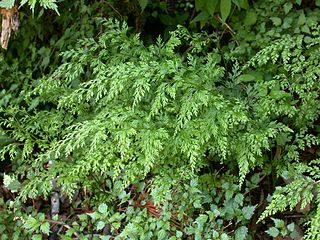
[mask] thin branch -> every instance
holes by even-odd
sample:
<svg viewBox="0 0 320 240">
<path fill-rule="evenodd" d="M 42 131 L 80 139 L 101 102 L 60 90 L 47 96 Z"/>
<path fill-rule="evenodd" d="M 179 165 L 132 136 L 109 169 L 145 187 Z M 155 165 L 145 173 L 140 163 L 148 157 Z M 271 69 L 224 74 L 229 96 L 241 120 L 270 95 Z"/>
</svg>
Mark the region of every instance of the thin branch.
<svg viewBox="0 0 320 240">
<path fill-rule="evenodd" d="M 68 230 L 73 228 L 67 224 L 63 222 L 51 220 L 49 219 L 44 220 L 50 223 L 60 225 L 68 229 Z M 72 233 L 78 238 L 79 238 L 79 234 L 76 232 Z"/>
<path fill-rule="evenodd" d="M 112 4 L 107 1 L 101 1 L 107 4 L 111 9 L 119 15 L 121 19 L 123 19 L 122 15 L 120 13 Z"/>
</svg>

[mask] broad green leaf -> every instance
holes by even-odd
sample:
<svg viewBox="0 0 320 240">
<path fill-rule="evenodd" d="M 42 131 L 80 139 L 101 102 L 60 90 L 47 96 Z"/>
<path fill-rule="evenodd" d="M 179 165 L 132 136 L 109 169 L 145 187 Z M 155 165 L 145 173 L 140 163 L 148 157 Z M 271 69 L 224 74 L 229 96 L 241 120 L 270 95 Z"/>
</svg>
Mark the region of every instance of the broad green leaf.
<svg viewBox="0 0 320 240">
<path fill-rule="evenodd" d="M 276 100 L 278 100 L 284 98 L 291 97 L 291 94 L 286 92 L 282 90 L 280 90 L 272 89 L 270 93 L 270 97 L 271 97 Z"/>
<path fill-rule="evenodd" d="M 98 208 L 98 211 L 102 214 L 104 214 L 108 212 L 108 208 L 107 204 L 103 203 L 104 204 L 100 204 Z"/>
<path fill-rule="evenodd" d="M 177 238 L 181 238 L 183 235 L 183 233 L 181 231 L 177 230 L 176 232 L 176 236 Z"/>
<path fill-rule="evenodd" d="M 5 8 L 9 9 L 13 7 L 15 3 L 15 0 L 1 0 L 0 2 L 0 6 L 1 8 Z"/>
<path fill-rule="evenodd" d="M 196 222 L 197 224 L 202 225 L 208 220 L 208 215 L 202 214 L 201 214 L 197 217 Z"/>
<path fill-rule="evenodd" d="M 249 5 L 248 0 L 239 0 L 239 4 L 241 8 L 246 9 L 246 10 L 249 9 Z"/>
<path fill-rule="evenodd" d="M 164 239 L 166 238 L 166 234 L 167 235 L 165 230 L 164 229 L 160 229 L 162 230 L 158 231 L 157 236 L 159 240 Z"/>
<path fill-rule="evenodd" d="M 274 223 L 276 228 L 280 228 L 279 229 L 284 227 L 285 224 L 283 220 L 282 219 L 270 218 L 272 219 Z"/>
<path fill-rule="evenodd" d="M 241 206 L 242 206 L 244 198 L 243 194 L 238 193 L 238 195 L 237 193 L 235 197 L 234 198 L 235 202 L 239 204 Z"/>
<path fill-rule="evenodd" d="M 160 14 L 159 17 L 160 21 L 164 24 L 168 26 L 170 25 L 174 25 L 175 23 L 175 19 L 172 17 L 168 15 L 164 14 Z"/>
<path fill-rule="evenodd" d="M 225 233 L 223 233 L 220 238 L 222 240 L 228 240 L 231 238 Z"/>
<path fill-rule="evenodd" d="M 288 14 L 292 8 L 293 6 L 294 5 L 290 2 L 286 3 L 283 7 L 286 15 L 287 14 Z"/>
<path fill-rule="evenodd" d="M 28 217 L 27 221 L 25 222 L 24 226 L 26 229 L 35 230 L 40 226 L 40 224 L 38 220 L 32 217 Z"/>
<path fill-rule="evenodd" d="M 281 132 L 277 135 L 276 140 L 277 144 L 281 146 L 285 146 L 285 144 L 291 139 L 288 137 L 288 133 L 282 132 Z"/>
<path fill-rule="evenodd" d="M 306 25 L 305 25 L 301 27 L 301 30 L 302 32 L 310 34 L 310 28 Z"/>
<path fill-rule="evenodd" d="M 103 221 L 99 221 L 96 228 L 98 229 L 96 230 L 100 230 L 104 228 L 105 224 Z"/>
<path fill-rule="evenodd" d="M 209 14 L 213 15 L 218 5 L 219 1 L 217 0 L 207 0 L 206 3 L 206 9 L 209 13 Z"/>
<path fill-rule="evenodd" d="M 206 3 L 206 0 L 195 0 L 195 7 L 197 11 L 203 10 L 204 7 Z"/>
<path fill-rule="evenodd" d="M 273 227 L 269 228 L 266 232 L 267 233 L 272 237 L 274 237 L 274 238 L 278 236 L 280 232 L 279 231 L 277 228 Z"/>
<path fill-rule="evenodd" d="M 243 82 L 251 82 L 255 81 L 255 77 L 253 75 L 247 74 L 244 74 L 240 75 L 237 79 L 238 81 Z"/>
<path fill-rule="evenodd" d="M 49 222 L 45 222 L 41 224 L 40 227 L 41 232 L 47 235 L 49 235 L 50 231 L 50 226 Z"/>
<path fill-rule="evenodd" d="M 148 3 L 148 0 L 139 0 L 139 4 L 142 12 L 144 11 Z"/>
<path fill-rule="evenodd" d="M 39 105 L 39 98 L 34 98 L 31 102 L 30 107 L 29 105 L 28 111 L 30 111 L 35 108 Z"/>
<path fill-rule="evenodd" d="M 287 225 L 287 229 L 291 232 L 293 232 L 295 229 L 295 224 L 293 223 L 289 223 L 291 224 Z"/>
<path fill-rule="evenodd" d="M 271 17 L 270 19 L 273 23 L 275 26 L 280 26 L 282 22 L 282 20 L 280 18 L 276 17 Z"/>
<path fill-rule="evenodd" d="M 42 235 L 40 234 L 35 234 L 37 235 L 33 235 L 31 239 L 34 240 L 42 240 Z"/>
<path fill-rule="evenodd" d="M 246 240 L 247 238 L 248 228 L 244 226 L 240 226 L 242 227 L 237 228 L 235 232 L 235 240 Z"/>
<path fill-rule="evenodd" d="M 297 24 L 298 22 L 298 26 L 299 24 L 300 26 L 305 24 L 306 20 L 306 18 L 304 12 L 302 11 L 299 16 L 298 20 Z"/>
<path fill-rule="evenodd" d="M 209 14 L 206 12 L 201 12 L 191 21 L 194 22 L 207 21 L 209 18 Z"/>
<path fill-rule="evenodd" d="M 220 10 L 222 21 L 225 22 L 229 15 L 231 10 L 231 0 L 221 0 L 220 3 Z"/>
<path fill-rule="evenodd" d="M 10 191 L 15 192 L 20 188 L 21 184 L 18 180 L 13 180 L 7 187 Z"/>
<path fill-rule="evenodd" d="M 257 20 L 257 15 L 254 11 L 250 11 L 250 10 L 246 12 L 246 16 L 244 20 L 244 25 L 246 26 L 250 26 L 255 24 Z"/>
<path fill-rule="evenodd" d="M 253 214 L 255 210 L 256 206 L 247 206 L 242 209 L 243 215 L 245 219 L 250 220 L 253 215 Z"/>
</svg>

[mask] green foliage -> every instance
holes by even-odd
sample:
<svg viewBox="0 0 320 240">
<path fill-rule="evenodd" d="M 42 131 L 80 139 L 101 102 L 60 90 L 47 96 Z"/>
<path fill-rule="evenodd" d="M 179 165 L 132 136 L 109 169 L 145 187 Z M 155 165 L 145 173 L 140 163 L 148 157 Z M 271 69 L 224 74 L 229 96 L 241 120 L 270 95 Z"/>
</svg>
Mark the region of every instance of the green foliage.
<svg viewBox="0 0 320 240">
<path fill-rule="evenodd" d="M 5 239 L 28 237 L 35 239 L 50 235 L 55 226 L 61 226 L 61 239 L 184 239 L 255 239 L 258 232 L 274 237 L 297 236 L 296 228 L 304 224 L 305 239 L 319 239 L 319 135 L 320 93 L 319 75 L 319 10 L 303 7 L 300 1 L 255 1 L 249 6 L 248 1 L 225 1 L 195 1 L 195 12 L 199 12 L 188 28 L 176 25 L 192 19 L 189 11 L 180 19 L 175 11 L 193 8 L 192 2 L 184 3 L 172 12 L 163 2 L 136 1 L 124 6 L 118 0 L 102 6 L 100 2 L 86 4 L 82 1 L 61 2 L 60 17 L 38 13 L 37 19 L 30 17 L 28 8 L 21 12 L 21 21 L 28 23 L 12 41 L 8 52 L 1 54 L 0 131 L 0 154 L 4 168 L 2 191 L 16 201 L 1 201 L 1 219 L 0 230 Z M 138 34 L 124 22 L 105 16 L 116 16 L 136 23 L 151 15 L 159 19 L 166 31 L 171 27 L 175 30 L 164 41 L 159 37 L 155 42 L 145 32 Z M 52 179 L 55 179 L 62 203 L 68 202 L 71 213 L 67 218 L 63 215 L 48 217 L 49 209 L 47 201 L 53 189 Z M 227 31 L 209 34 L 193 30 L 197 21 L 204 25 L 221 14 L 221 22 Z M 288 211 L 301 213 L 300 222 L 286 221 L 283 217 Z M 43 202 L 43 207 L 28 207 L 30 199 Z M 42 7 L 55 8 L 55 2 L 39 1 Z M 34 8 L 37 1 L 22 1 Z M 123 16 L 132 7 L 133 15 Z M 213 22 L 207 29 L 218 26 Z M 73 209 L 86 209 L 79 213 Z M 13 224 L 3 226 L 7 220 Z"/>
<path fill-rule="evenodd" d="M 26 217 L 26 213 L 23 210 L 20 203 L 17 201 L 6 201 L 5 202 L 3 198 L 0 198 L 0 235 L 1 235 L 0 239 L 3 240 L 11 239 L 14 240 L 23 239 L 27 237 L 30 237 L 30 234 L 29 234 L 23 230 L 22 225 L 23 227 L 23 219 L 27 218 Z"/>
<path fill-rule="evenodd" d="M 296 229 L 295 228 L 295 223 L 291 223 L 287 225 L 285 224 L 284 220 L 272 218 L 273 221 L 275 226 L 274 227 L 270 227 L 266 232 L 272 237 L 274 238 L 279 237 L 283 237 L 290 236 L 290 238 L 295 239 L 299 239 L 299 236 Z"/>
<path fill-rule="evenodd" d="M 249 8 L 249 4 L 247 0 L 195 0 L 195 9 L 200 12 L 193 20 L 193 22 L 200 22 L 202 27 L 205 23 L 212 21 L 217 13 L 221 16 L 221 20 L 223 24 L 231 14 L 232 13 L 231 9 L 235 7 L 239 9 L 247 9 Z"/>
<path fill-rule="evenodd" d="M 55 10 L 58 14 L 58 10 L 57 1 L 55 0 L 21 0 L 21 3 L 19 4 L 23 5 L 28 4 L 28 5 L 32 11 L 33 12 L 37 3 L 38 4 L 41 5 L 39 6 L 45 9 L 50 9 Z"/>
</svg>

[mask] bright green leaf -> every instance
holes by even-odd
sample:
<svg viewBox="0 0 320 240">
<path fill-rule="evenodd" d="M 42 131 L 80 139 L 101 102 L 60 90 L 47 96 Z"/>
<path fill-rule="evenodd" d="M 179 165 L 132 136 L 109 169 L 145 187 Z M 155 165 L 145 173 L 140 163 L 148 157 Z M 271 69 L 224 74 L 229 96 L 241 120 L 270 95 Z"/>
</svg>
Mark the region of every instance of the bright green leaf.
<svg viewBox="0 0 320 240">
<path fill-rule="evenodd" d="M 40 234 L 35 234 L 37 235 L 33 235 L 31 239 L 34 240 L 42 240 L 42 235 Z"/>
<path fill-rule="evenodd" d="M 157 236 L 159 240 L 165 239 L 167 235 L 165 230 L 163 229 L 162 229 L 158 231 Z"/>
<path fill-rule="evenodd" d="M 49 222 L 45 222 L 41 224 L 40 227 L 40 231 L 45 234 L 48 235 L 49 235 L 50 231 L 50 226 Z"/>
<path fill-rule="evenodd" d="M 281 219 L 272 218 L 272 219 L 274 223 L 276 228 L 281 228 L 279 229 L 283 228 L 285 224 L 283 220 Z"/>
<path fill-rule="evenodd" d="M 176 236 L 177 238 L 181 238 L 183 235 L 183 233 L 181 231 L 177 230 L 176 232 Z"/>
<path fill-rule="evenodd" d="M 9 9 L 13 7 L 15 3 L 15 0 L 1 0 L 0 2 L 0 6 L 1 8 L 5 8 Z"/>
<path fill-rule="evenodd" d="M 283 7 L 286 15 L 287 14 L 288 14 L 292 8 L 293 6 L 294 5 L 290 2 L 286 3 Z"/>
<path fill-rule="evenodd" d="M 280 18 L 276 17 L 272 17 L 270 18 L 275 26 L 280 26 L 282 22 L 282 20 Z"/>
<path fill-rule="evenodd" d="M 27 221 L 25 222 L 24 226 L 26 229 L 35 230 L 39 227 L 40 224 L 38 220 L 32 217 L 28 217 Z"/>
<path fill-rule="evenodd" d="M 249 74 L 244 74 L 240 75 L 237 79 L 238 81 L 243 82 L 251 82 L 255 81 L 255 77 Z"/>
<path fill-rule="evenodd" d="M 104 228 L 105 227 L 105 223 L 103 221 L 99 221 L 96 228 L 98 229 L 96 230 L 100 230 Z"/>
<path fill-rule="evenodd" d="M 104 204 L 100 204 L 98 208 L 98 211 L 102 214 L 104 214 L 108 212 L 108 208 L 107 204 L 103 203 Z"/>
</svg>

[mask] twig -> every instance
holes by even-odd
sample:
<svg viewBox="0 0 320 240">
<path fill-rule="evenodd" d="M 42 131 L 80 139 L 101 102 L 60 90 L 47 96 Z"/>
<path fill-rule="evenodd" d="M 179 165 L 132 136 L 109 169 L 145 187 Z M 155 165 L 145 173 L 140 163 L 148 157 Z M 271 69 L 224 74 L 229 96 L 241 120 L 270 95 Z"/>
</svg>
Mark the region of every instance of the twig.
<svg viewBox="0 0 320 240">
<path fill-rule="evenodd" d="M 68 230 L 73 228 L 67 224 L 63 222 L 51 220 L 49 219 L 44 220 L 50 223 L 60 225 L 68 229 Z M 76 232 L 72 233 L 78 238 L 79 238 L 79 234 Z"/>
<path fill-rule="evenodd" d="M 123 19 L 122 15 L 120 13 L 112 4 L 107 1 L 101 1 L 107 4 L 111 9 L 119 15 L 121 19 Z"/>
<path fill-rule="evenodd" d="M 231 27 L 231 26 L 227 24 L 228 23 L 222 21 L 221 17 L 217 15 L 216 17 L 215 15 L 215 19 L 223 25 L 223 27 L 225 27 L 230 34 L 231 34 L 234 38 L 236 34 L 235 32 Z M 239 40 L 235 40 L 235 41 L 239 47 L 240 43 L 237 41 Z"/>
</svg>

